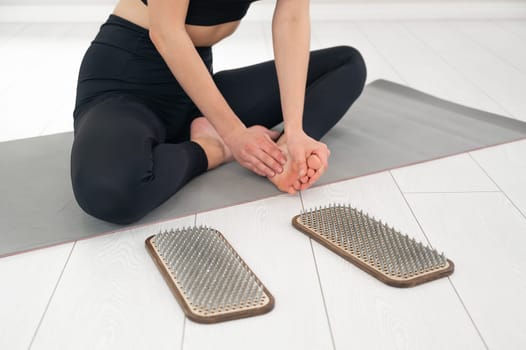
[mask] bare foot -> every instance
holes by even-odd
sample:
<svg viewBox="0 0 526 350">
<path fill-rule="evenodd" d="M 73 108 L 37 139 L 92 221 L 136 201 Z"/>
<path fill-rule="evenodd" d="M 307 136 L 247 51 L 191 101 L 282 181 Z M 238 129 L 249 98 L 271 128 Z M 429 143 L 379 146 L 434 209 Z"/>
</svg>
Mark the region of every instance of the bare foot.
<svg viewBox="0 0 526 350">
<path fill-rule="evenodd" d="M 299 190 L 302 184 L 308 183 L 311 177 L 315 175 L 316 171 L 320 169 L 322 165 L 321 161 L 317 155 L 311 154 L 307 159 L 307 174 L 300 179 L 296 178 L 296 174 L 291 171 L 291 164 L 284 134 L 277 142 L 278 147 L 282 150 L 283 154 L 287 157 L 288 161 L 283 167 L 283 172 L 275 175 L 269 179 L 277 188 L 284 192 L 287 192 L 292 194 Z"/>
<path fill-rule="evenodd" d="M 190 133 L 191 133 L 191 140 L 199 144 L 204 150 L 207 156 L 208 162 L 208 170 L 216 167 L 226 162 L 232 161 L 233 157 L 232 153 L 226 145 L 223 140 L 209 121 L 204 117 L 198 117 L 192 121 Z"/>
<path fill-rule="evenodd" d="M 317 171 L 321 169 L 322 165 L 321 159 L 315 154 L 311 154 L 307 159 L 307 168 L 308 166 L 307 175 L 299 180 L 302 182 L 300 183 L 304 184 L 308 183 L 312 177 L 316 174 Z"/>
<path fill-rule="evenodd" d="M 319 170 L 322 166 L 322 163 L 320 158 L 315 154 L 311 154 L 307 159 L 307 165 L 308 167 L 307 176 L 310 177 L 314 176 L 315 172 Z"/>
<path fill-rule="evenodd" d="M 281 141 L 285 137 L 281 137 L 278 141 L 277 144 L 286 158 L 287 162 L 283 166 L 283 170 L 281 173 L 277 173 L 272 177 L 267 178 L 280 190 L 292 194 L 294 194 L 296 191 L 294 184 L 298 180 L 295 173 L 291 172 L 291 163 L 286 142 Z"/>
<path fill-rule="evenodd" d="M 300 180 L 301 184 L 305 184 L 309 182 L 310 178 L 312 178 L 316 173 L 322 166 L 322 165 L 321 161 L 317 155 L 313 154 L 312 154 L 306 159 L 307 165 L 307 171 L 306 175 L 300 178 Z"/>
</svg>

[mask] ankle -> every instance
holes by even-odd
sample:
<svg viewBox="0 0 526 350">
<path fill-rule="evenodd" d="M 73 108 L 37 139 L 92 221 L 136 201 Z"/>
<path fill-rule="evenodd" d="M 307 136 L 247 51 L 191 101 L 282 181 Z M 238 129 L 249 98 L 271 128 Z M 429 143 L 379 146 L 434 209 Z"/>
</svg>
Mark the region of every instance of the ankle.
<svg viewBox="0 0 526 350">
<path fill-rule="evenodd" d="M 212 138 L 196 138 L 191 140 L 200 145 L 203 149 L 206 155 L 208 162 L 208 166 L 207 170 L 212 169 L 220 165 L 225 161 L 225 157 L 224 150 L 220 142 Z"/>
</svg>

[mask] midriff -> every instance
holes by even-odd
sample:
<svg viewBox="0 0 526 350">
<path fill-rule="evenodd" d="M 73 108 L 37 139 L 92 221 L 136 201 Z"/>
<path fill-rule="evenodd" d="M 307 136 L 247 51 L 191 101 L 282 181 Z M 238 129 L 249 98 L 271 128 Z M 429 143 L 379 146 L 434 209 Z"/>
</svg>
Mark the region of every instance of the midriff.
<svg viewBox="0 0 526 350">
<path fill-rule="evenodd" d="M 212 46 L 233 33 L 239 25 L 240 20 L 209 26 L 207 26 L 184 24 L 188 34 L 195 46 Z M 113 14 L 123 18 L 140 26 L 146 29 L 149 29 L 149 20 L 148 7 L 143 4 L 140 0 L 119 0 L 113 11 Z"/>
</svg>

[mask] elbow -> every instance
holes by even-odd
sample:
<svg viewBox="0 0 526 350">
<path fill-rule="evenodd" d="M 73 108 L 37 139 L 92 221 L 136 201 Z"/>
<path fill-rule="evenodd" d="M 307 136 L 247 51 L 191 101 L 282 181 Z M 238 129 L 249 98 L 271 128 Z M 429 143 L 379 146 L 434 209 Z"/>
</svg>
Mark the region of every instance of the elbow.
<svg viewBox="0 0 526 350">
<path fill-rule="evenodd" d="M 170 28 L 169 30 L 158 29 L 154 28 L 150 28 L 149 33 L 149 37 L 152 42 L 156 48 L 160 53 L 164 52 L 167 47 L 174 46 L 174 43 L 180 42 L 184 40 L 184 36 L 188 36 L 184 28 L 182 29 L 174 29 Z"/>
<path fill-rule="evenodd" d="M 306 21 L 310 21 L 310 17 L 309 0 L 278 0 L 274 11 L 273 18 L 273 22 L 278 23 L 294 23 Z"/>
<path fill-rule="evenodd" d="M 150 27 L 149 32 L 148 30 L 150 40 L 156 45 L 161 44 L 169 40 L 169 38 L 173 36 L 173 31 L 170 35 L 169 33 L 168 35 L 169 31 L 164 29 L 160 29 L 156 27 Z"/>
<path fill-rule="evenodd" d="M 294 35 L 293 33 L 306 33 L 310 32 L 310 18 L 308 13 L 304 15 L 299 14 L 291 15 L 287 15 L 283 16 L 275 15 L 272 21 L 271 29 L 273 36 Z"/>
<path fill-rule="evenodd" d="M 159 40 L 159 35 L 157 34 L 157 30 L 153 30 L 151 27 L 148 32 L 149 36 L 149 38 L 153 43 L 157 45 L 157 43 Z"/>
<path fill-rule="evenodd" d="M 149 32 L 148 32 L 150 40 L 154 45 L 160 53 L 163 46 L 163 42 L 167 40 L 165 40 L 158 30 L 154 30 L 150 28 Z"/>
</svg>

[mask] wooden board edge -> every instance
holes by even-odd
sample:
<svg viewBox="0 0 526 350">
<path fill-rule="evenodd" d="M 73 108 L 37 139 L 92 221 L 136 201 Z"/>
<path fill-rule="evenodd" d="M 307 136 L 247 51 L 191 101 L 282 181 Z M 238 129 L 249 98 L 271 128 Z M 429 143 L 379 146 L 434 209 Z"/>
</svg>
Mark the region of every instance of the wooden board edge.
<svg viewBox="0 0 526 350">
<path fill-rule="evenodd" d="M 382 282 L 392 287 L 403 288 L 413 287 L 423 283 L 428 282 L 451 275 L 454 270 L 454 263 L 448 258 L 446 267 L 433 273 L 429 273 L 422 276 L 410 279 L 404 281 L 392 279 L 376 270 L 371 267 L 344 250 L 328 242 L 315 232 L 307 228 L 299 222 L 301 214 L 292 217 L 292 225 L 298 230 L 333 252 Z"/>
<path fill-rule="evenodd" d="M 271 311 L 275 305 L 275 298 L 263 284 L 246 263 L 238 253 L 238 256 L 245 265 L 261 284 L 263 291 L 267 296 L 269 300 L 265 305 L 255 308 L 247 310 L 243 310 L 224 314 L 225 315 L 204 316 L 194 313 L 177 287 L 170 274 L 167 267 L 157 253 L 152 241 L 155 235 L 152 235 L 146 238 L 145 243 L 147 250 L 154 261 L 165 281 L 168 285 L 186 316 L 191 320 L 198 323 L 209 324 L 255 316 L 264 314 Z M 219 231 L 218 231 L 224 241 L 237 253 L 230 244 Z"/>
</svg>

